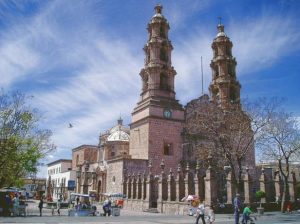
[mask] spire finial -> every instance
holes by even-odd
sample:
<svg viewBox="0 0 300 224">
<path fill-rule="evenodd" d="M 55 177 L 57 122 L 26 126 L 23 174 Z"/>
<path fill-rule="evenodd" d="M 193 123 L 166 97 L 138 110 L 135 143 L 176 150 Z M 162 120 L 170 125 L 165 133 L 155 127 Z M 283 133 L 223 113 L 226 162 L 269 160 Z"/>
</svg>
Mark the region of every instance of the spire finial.
<svg viewBox="0 0 300 224">
<path fill-rule="evenodd" d="M 218 29 L 218 33 L 224 33 L 224 25 L 222 23 L 222 17 L 218 17 L 219 21 L 219 23 L 217 27 Z"/>
<path fill-rule="evenodd" d="M 121 117 L 121 113 L 120 116 L 118 120 L 118 125 L 122 126 L 123 122 L 123 119 Z"/>
<path fill-rule="evenodd" d="M 219 21 L 219 24 L 217 25 L 222 25 L 222 17 L 220 16 L 218 17 Z"/>
<path fill-rule="evenodd" d="M 156 14 L 161 14 L 162 12 L 162 7 L 163 9 L 162 5 L 158 4 L 155 6 L 155 10 Z"/>
</svg>

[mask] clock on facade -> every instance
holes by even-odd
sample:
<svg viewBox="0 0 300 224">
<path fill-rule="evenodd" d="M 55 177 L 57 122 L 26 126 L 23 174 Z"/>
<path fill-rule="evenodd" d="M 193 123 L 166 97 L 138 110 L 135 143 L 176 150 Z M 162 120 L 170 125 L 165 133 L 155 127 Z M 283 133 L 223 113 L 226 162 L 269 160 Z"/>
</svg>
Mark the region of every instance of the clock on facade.
<svg viewBox="0 0 300 224">
<path fill-rule="evenodd" d="M 171 110 L 169 109 L 164 109 L 164 110 L 163 114 L 165 118 L 171 118 L 172 114 Z"/>
</svg>

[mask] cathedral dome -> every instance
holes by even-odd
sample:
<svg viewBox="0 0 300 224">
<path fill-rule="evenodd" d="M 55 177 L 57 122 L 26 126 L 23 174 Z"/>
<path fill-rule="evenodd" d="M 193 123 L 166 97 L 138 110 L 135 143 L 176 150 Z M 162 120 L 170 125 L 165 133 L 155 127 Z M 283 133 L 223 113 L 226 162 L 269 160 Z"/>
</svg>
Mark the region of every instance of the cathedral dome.
<svg viewBox="0 0 300 224">
<path fill-rule="evenodd" d="M 129 128 L 123 125 L 123 121 L 121 117 L 120 117 L 118 121 L 118 124 L 110 129 L 109 132 L 109 134 L 112 134 L 116 132 L 117 131 L 122 131 L 128 133 L 129 133 L 130 129 L 129 131 Z"/>
<path fill-rule="evenodd" d="M 108 136 L 107 141 L 129 141 L 129 135 L 125 132 L 121 130 L 119 130 L 114 132 Z"/>
<path fill-rule="evenodd" d="M 107 137 L 107 141 L 129 141 L 129 128 L 123 125 L 123 120 L 120 118 L 119 117 L 118 124 L 109 130 L 109 136 Z"/>
<path fill-rule="evenodd" d="M 117 125 L 113 127 L 109 130 L 110 135 L 111 134 L 112 134 L 116 132 L 117 131 L 122 131 L 126 133 L 129 133 L 129 128 L 125 126 L 121 125 Z"/>
</svg>

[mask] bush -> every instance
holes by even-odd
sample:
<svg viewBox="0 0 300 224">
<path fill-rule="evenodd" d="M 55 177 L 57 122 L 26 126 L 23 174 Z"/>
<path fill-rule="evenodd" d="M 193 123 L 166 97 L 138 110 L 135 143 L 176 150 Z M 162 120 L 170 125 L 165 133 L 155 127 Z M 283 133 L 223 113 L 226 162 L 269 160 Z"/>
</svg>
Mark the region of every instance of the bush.
<svg viewBox="0 0 300 224">
<path fill-rule="evenodd" d="M 257 194 L 255 194 L 258 199 L 265 198 L 266 197 L 266 193 L 263 191 L 260 190 L 255 193 Z"/>
</svg>

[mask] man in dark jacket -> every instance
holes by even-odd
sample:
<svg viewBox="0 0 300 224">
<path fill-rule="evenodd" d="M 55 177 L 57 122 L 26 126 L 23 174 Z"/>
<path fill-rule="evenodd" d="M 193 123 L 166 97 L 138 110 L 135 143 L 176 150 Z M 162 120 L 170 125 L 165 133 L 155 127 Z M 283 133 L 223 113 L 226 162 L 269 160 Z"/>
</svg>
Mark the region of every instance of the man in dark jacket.
<svg viewBox="0 0 300 224">
<path fill-rule="evenodd" d="M 38 206 L 39 207 L 40 215 L 41 217 L 42 215 L 43 201 L 43 198 L 41 198 Z"/>
</svg>

